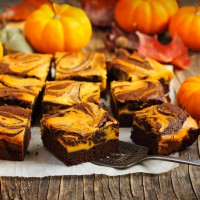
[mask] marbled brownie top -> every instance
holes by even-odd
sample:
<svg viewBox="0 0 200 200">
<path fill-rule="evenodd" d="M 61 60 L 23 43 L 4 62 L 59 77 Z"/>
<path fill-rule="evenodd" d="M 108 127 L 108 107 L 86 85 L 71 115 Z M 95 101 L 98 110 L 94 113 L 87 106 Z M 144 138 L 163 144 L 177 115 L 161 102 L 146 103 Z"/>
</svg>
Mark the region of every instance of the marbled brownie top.
<svg viewBox="0 0 200 200">
<path fill-rule="evenodd" d="M 100 130 L 106 129 L 110 126 L 118 126 L 118 122 L 112 117 L 111 117 L 107 111 L 103 109 L 98 105 L 91 103 L 82 103 L 74 106 L 59 113 L 52 116 L 48 115 L 44 115 L 42 121 L 41 119 L 41 124 L 54 132 L 56 132 L 56 130 L 60 130 L 58 134 L 62 135 L 66 135 L 66 137 L 73 137 L 81 139 L 86 138 L 86 139 L 90 137 L 92 135 Z"/>
<path fill-rule="evenodd" d="M 58 80 L 64 80 L 66 79 L 77 80 L 95 82 L 101 82 L 101 89 L 105 91 L 106 85 L 107 73 L 106 69 L 105 58 L 104 54 L 100 53 L 83 53 L 85 52 L 69 53 L 58 52 L 55 54 L 56 74 L 55 79 Z"/>
<path fill-rule="evenodd" d="M 165 99 L 163 88 L 159 81 L 155 80 L 143 80 L 134 82 L 120 81 L 115 81 L 111 82 L 111 92 L 114 98 L 118 101 L 123 103 L 127 101 L 140 100 L 144 100 L 153 99 L 161 101 L 166 102 L 166 97 Z"/>
<path fill-rule="evenodd" d="M 49 54 L 38 54 L 36 53 L 32 54 L 16 53 L 14 54 L 10 54 L 3 57 L 0 61 L 0 74 L 5 74 L 14 75 L 22 77 L 33 77 L 38 79 L 42 81 L 45 81 L 49 73 L 51 60 L 53 56 Z"/>
<path fill-rule="evenodd" d="M 1 123 L 0 130 L 0 140 L 4 140 L 8 142 L 13 143 L 17 145 L 22 145 L 24 140 L 24 136 L 26 129 L 30 127 L 31 110 L 13 106 L 3 105 L 4 106 L 0 106 L 0 125 Z"/>
<path fill-rule="evenodd" d="M 164 136 L 170 135 L 170 136 L 177 133 L 177 132 L 182 131 L 182 132 L 183 133 L 178 135 L 182 135 L 189 131 L 192 128 L 197 129 L 198 127 L 196 121 L 192 118 L 184 111 L 180 108 L 172 104 L 166 103 L 162 103 L 164 104 L 152 106 L 139 111 L 136 111 L 134 115 L 134 124 L 147 132 L 154 132 L 154 134 L 159 135 L 166 135 Z"/>
<path fill-rule="evenodd" d="M 5 100 L 5 104 L 8 101 L 13 101 L 10 103 L 14 103 L 14 101 L 18 100 L 19 102 L 21 101 L 25 101 L 32 105 L 35 101 L 35 99 L 41 91 L 44 85 L 44 82 L 41 81 L 34 78 L 23 78 L 14 76 L 6 75 L 0 75 L 0 98 L 2 98 Z M 31 108 L 30 106 L 27 107 Z"/>
<path fill-rule="evenodd" d="M 63 105 L 72 106 L 79 103 L 84 102 L 92 102 L 96 104 L 100 104 L 100 85 L 99 83 L 81 82 L 70 80 L 65 80 L 63 81 L 52 81 L 46 82 L 46 86 L 43 98 L 43 102 L 46 103 L 60 104 Z"/>
<path fill-rule="evenodd" d="M 147 57 L 140 56 L 133 54 L 127 57 L 123 58 L 117 58 L 110 61 L 108 63 L 107 68 L 108 66 L 108 71 L 114 74 L 115 78 L 115 79 L 123 81 L 134 81 L 146 79 L 153 79 L 162 80 L 162 79 L 167 83 L 169 83 L 173 76 L 173 72 L 169 70 L 163 65 L 154 60 Z"/>
</svg>

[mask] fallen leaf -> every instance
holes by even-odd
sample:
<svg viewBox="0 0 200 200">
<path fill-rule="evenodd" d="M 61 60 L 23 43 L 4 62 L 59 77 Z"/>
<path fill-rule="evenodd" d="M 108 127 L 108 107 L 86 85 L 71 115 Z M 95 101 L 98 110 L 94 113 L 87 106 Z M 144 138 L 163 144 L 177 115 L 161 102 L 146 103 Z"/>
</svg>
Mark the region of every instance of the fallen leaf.
<svg viewBox="0 0 200 200">
<path fill-rule="evenodd" d="M 118 0 L 100 0 L 102 1 L 96 0 L 82 0 L 82 7 L 83 9 L 87 14 L 92 24 L 96 25 L 97 26 L 106 26 L 111 25 L 111 23 L 114 19 L 114 8 L 117 1 Z"/>
<path fill-rule="evenodd" d="M 191 62 L 191 58 L 188 55 L 188 50 L 180 38 L 176 37 L 172 38 L 171 42 L 165 45 L 159 42 L 157 36 L 150 36 L 139 32 L 135 32 L 139 38 L 139 45 L 137 51 L 140 55 L 146 56 L 156 60 L 163 63 L 171 63 L 178 67 L 182 69 L 186 69 L 190 67 Z"/>
<path fill-rule="evenodd" d="M 34 11 L 40 7 L 42 5 L 46 3 L 49 3 L 48 0 L 24 0 L 15 6 L 11 6 L 5 9 L 3 13 L 1 14 L 0 19 L 1 21 L 5 20 L 20 21 L 26 20 L 29 15 Z"/>
</svg>

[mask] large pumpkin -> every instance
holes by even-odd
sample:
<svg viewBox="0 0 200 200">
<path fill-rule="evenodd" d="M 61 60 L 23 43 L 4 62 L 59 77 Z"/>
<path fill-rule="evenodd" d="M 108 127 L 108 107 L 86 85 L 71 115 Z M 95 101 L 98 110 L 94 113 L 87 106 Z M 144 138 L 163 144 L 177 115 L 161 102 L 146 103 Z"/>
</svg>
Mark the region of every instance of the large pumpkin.
<svg viewBox="0 0 200 200">
<path fill-rule="evenodd" d="M 40 52 L 47 53 L 53 53 L 57 51 L 67 51 L 72 52 L 80 50 L 86 46 L 90 40 L 92 32 L 91 24 L 87 16 L 84 11 L 79 8 L 73 7 L 66 4 L 63 5 L 53 4 L 53 6 L 45 4 L 38 9 L 29 16 L 25 23 L 25 35 L 27 39 L 33 47 L 35 49 Z"/>
<path fill-rule="evenodd" d="M 177 101 L 180 106 L 181 107 L 187 111 L 191 116 L 199 121 L 200 119 L 200 108 L 199 104 L 200 100 L 200 74 L 199 76 L 195 76 L 187 78 L 181 85 L 177 94 Z"/>
<path fill-rule="evenodd" d="M 176 0 L 119 0 L 115 8 L 115 18 L 119 26 L 123 29 L 129 32 L 138 30 L 141 32 L 148 34 L 158 34 L 164 31 L 168 26 L 170 20 L 173 15 L 177 12 L 178 8 L 178 6 Z"/>
<path fill-rule="evenodd" d="M 179 36 L 189 49 L 200 50 L 200 8 L 196 8 L 192 6 L 187 6 L 179 9 L 179 10 L 172 18 L 169 27 L 169 31 L 172 37 L 173 36 Z"/>
</svg>

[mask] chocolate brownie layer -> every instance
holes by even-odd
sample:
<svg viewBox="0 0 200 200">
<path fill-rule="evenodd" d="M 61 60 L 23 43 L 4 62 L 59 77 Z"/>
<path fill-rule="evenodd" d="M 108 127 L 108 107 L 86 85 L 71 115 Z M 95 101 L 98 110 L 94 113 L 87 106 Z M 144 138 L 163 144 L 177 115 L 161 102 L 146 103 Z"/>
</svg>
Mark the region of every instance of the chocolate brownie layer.
<svg viewBox="0 0 200 200">
<path fill-rule="evenodd" d="M 130 82 L 147 79 L 154 79 L 158 80 L 162 83 L 166 93 L 169 89 L 169 84 L 173 76 L 173 72 L 169 70 L 163 65 L 159 63 L 152 59 L 145 57 L 133 54 L 123 58 L 116 58 L 112 60 L 109 61 L 107 65 L 109 78 L 110 80 L 125 81 L 130 81 Z"/>
<path fill-rule="evenodd" d="M 98 83 L 81 82 L 69 80 L 66 80 L 62 81 L 56 81 L 46 82 L 45 93 L 44 91 L 43 102 L 43 112 L 46 113 L 52 114 L 56 112 L 61 109 L 66 109 L 75 105 L 82 102 L 91 102 L 97 104 L 101 103 L 100 102 L 100 84 Z"/>
<path fill-rule="evenodd" d="M 53 56 L 49 54 L 35 54 L 37 53 L 30 54 L 20 53 L 16 53 L 14 54 L 10 54 L 3 57 L 0 62 L 0 74 L 17 75 L 15 76 L 23 77 L 27 77 L 36 78 L 42 81 L 46 80 L 50 70 L 50 66 L 51 62 Z"/>
<path fill-rule="evenodd" d="M 66 164 L 69 165 L 94 160 L 95 156 L 91 154 L 97 154 L 98 158 L 103 156 L 108 153 L 109 154 L 114 152 L 118 148 L 115 146 L 108 146 L 111 144 L 117 144 L 119 132 L 119 128 L 118 123 L 114 118 L 110 116 L 108 112 L 101 108 L 98 105 L 90 103 L 82 103 L 76 105 L 73 107 L 51 116 L 49 115 L 44 115 L 41 121 L 42 140 L 44 144 L 49 150 Z M 74 161 L 72 160 L 74 155 Z M 109 153 L 108 151 L 112 151 Z"/>
<path fill-rule="evenodd" d="M 30 132 L 30 128 L 31 110 L 13 106 L 3 105 L 5 106 L 0 106 L 0 125 L 1 123 L 0 130 L 0 159 L 11 160 L 17 160 L 19 161 L 24 160 L 25 155 L 31 136 Z"/>
<path fill-rule="evenodd" d="M 179 151 L 185 148 L 193 143 L 197 138 L 200 133 L 200 131 L 195 120 L 190 117 L 187 113 L 176 106 L 168 103 L 164 103 L 164 104 L 152 106 L 144 109 L 140 111 L 135 112 L 131 137 L 133 141 L 137 144 L 147 146 L 150 154 L 155 154 L 168 155 L 174 152 Z"/>
<path fill-rule="evenodd" d="M 72 53 L 67 53 L 57 52 L 55 55 L 56 72 L 56 76 L 55 79 L 58 80 L 65 80 L 67 79 L 79 81 L 93 82 L 97 82 L 101 83 L 101 91 L 105 91 L 106 87 L 107 78 L 107 74 L 104 54 L 98 53 L 86 53 L 82 52 Z"/>
<path fill-rule="evenodd" d="M 115 116 L 119 121 L 120 122 L 120 126 L 132 126 L 133 122 L 133 114 L 135 111 L 143 109 L 143 108 L 162 103 L 167 102 L 166 98 L 164 94 L 163 88 L 159 81 L 155 80 L 142 80 L 140 81 L 133 82 L 121 81 L 123 82 L 115 81 L 111 82 L 111 102 L 112 110 Z"/>
</svg>

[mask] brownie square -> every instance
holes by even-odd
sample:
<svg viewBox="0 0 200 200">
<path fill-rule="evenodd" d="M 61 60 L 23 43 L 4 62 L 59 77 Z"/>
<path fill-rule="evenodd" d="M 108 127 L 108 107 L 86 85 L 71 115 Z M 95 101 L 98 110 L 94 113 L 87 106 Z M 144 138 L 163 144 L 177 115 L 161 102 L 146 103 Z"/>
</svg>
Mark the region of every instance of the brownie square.
<svg viewBox="0 0 200 200">
<path fill-rule="evenodd" d="M 47 78 L 48 74 L 49 76 L 51 62 L 53 55 L 47 54 L 42 54 L 34 53 L 30 54 L 20 53 L 16 53 L 12 54 L 9 54 L 3 57 L 0 62 L 0 74 L 15 75 L 21 77 L 29 77 L 38 79 L 44 82 Z"/>
<path fill-rule="evenodd" d="M 116 119 L 118 119 L 120 126 L 125 127 L 129 126 L 128 127 L 132 126 L 133 122 L 133 113 L 146 107 L 153 106 L 151 105 L 161 104 L 167 101 L 165 96 L 164 93 L 163 88 L 160 82 L 156 80 L 141 80 L 139 81 L 133 82 L 121 81 L 123 82 L 115 81 L 111 82 L 111 105 L 113 113 Z"/>
<path fill-rule="evenodd" d="M 24 159 L 31 136 L 30 129 L 31 114 L 31 110 L 15 106 L 3 105 L 4 106 L 0 106 L 0 159 L 18 161 L 20 161 L 25 160 Z"/>
<path fill-rule="evenodd" d="M 68 79 L 73 80 L 91 82 L 97 82 L 101 83 L 101 91 L 104 92 L 106 88 L 107 77 L 107 73 L 105 61 L 105 55 L 101 53 L 87 53 L 83 52 L 71 53 L 57 52 L 55 55 L 56 74 L 55 77 L 56 80 L 64 80 Z"/>
<path fill-rule="evenodd" d="M 0 75 L 0 105 L 6 104 L 19 106 L 25 108 L 33 109 L 35 107 L 36 101 L 39 95 L 43 88 L 44 84 L 44 82 L 34 78 L 23 78 L 14 76 L 6 75 Z"/>
<path fill-rule="evenodd" d="M 135 143 L 141 145 L 149 147 L 149 154 L 153 154 L 168 155 L 174 152 L 182 150 L 193 143 L 197 138 L 200 133 L 200 130 L 198 126 L 196 121 L 184 111 L 180 108 L 172 104 L 168 103 L 163 103 L 165 104 L 156 105 L 143 109 L 134 113 L 133 127 L 132 126 L 131 138 Z"/>
<path fill-rule="evenodd" d="M 166 94 L 169 90 L 169 84 L 173 77 L 173 72 L 168 69 L 163 65 L 154 60 L 147 57 L 140 56 L 138 55 L 133 54 L 123 58 L 116 58 L 107 62 L 107 66 L 109 78 L 112 82 L 112 80 L 121 81 L 128 81 L 132 82 L 140 80 L 149 79 L 154 79 L 159 80 L 162 84 L 164 88 Z"/>
<path fill-rule="evenodd" d="M 42 140 L 46 148 L 53 154 L 67 165 L 75 165 L 84 162 L 88 162 L 102 157 L 108 155 L 118 151 L 118 141 L 119 129 L 118 122 L 114 118 L 110 116 L 108 112 L 97 105 L 92 103 L 81 103 L 54 115 L 44 115 L 41 121 L 41 128 Z"/>
<path fill-rule="evenodd" d="M 65 80 L 63 81 L 56 81 L 46 82 L 46 85 L 43 97 L 43 102 L 42 100 L 43 108 L 43 113 L 53 114 L 59 110 L 66 109 L 80 103 L 85 102 L 89 102 L 97 104 L 100 104 L 100 83 L 84 82 L 75 81 L 71 80 Z"/>
</svg>

